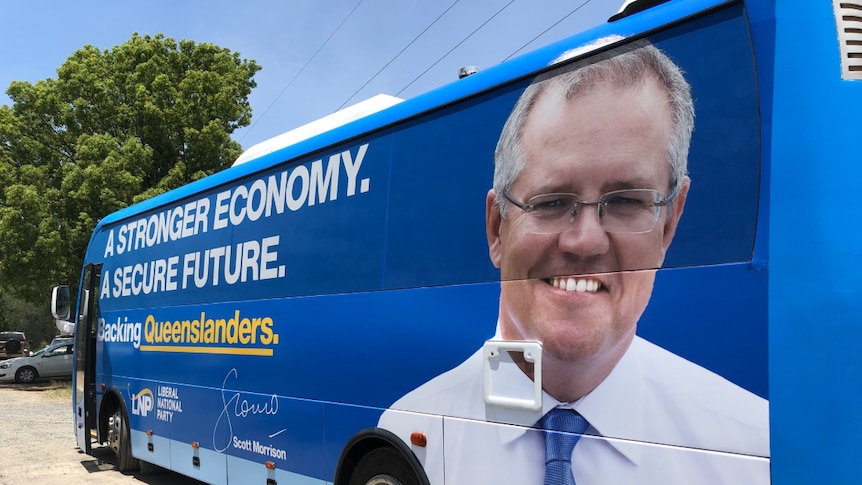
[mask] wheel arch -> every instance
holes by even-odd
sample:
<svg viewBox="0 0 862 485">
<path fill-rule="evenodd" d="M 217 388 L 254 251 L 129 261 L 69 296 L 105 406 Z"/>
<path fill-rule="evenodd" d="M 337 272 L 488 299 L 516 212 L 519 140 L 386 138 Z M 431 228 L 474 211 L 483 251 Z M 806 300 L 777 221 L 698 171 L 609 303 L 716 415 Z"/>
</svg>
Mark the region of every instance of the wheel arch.
<svg viewBox="0 0 862 485">
<path fill-rule="evenodd" d="M 120 409 L 128 423 L 129 415 L 125 401 L 120 390 L 115 387 L 111 387 L 105 393 L 100 403 L 98 413 L 97 429 L 99 442 L 103 442 L 107 441 L 108 433 L 108 425 L 109 419 L 117 409 Z"/>
<path fill-rule="evenodd" d="M 347 485 L 358 463 L 365 455 L 374 450 L 387 447 L 395 450 L 407 460 L 414 474 L 422 485 L 431 485 L 422 465 L 409 446 L 391 431 L 381 428 L 367 428 L 355 434 L 346 444 L 340 455 L 337 465 L 334 480 L 334 485 Z"/>
</svg>

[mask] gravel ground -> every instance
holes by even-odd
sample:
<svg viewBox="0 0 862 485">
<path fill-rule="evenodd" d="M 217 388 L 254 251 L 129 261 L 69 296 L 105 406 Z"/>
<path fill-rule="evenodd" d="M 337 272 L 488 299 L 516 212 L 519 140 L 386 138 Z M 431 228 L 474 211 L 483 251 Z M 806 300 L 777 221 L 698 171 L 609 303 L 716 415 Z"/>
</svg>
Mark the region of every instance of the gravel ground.
<svg viewBox="0 0 862 485">
<path fill-rule="evenodd" d="M 114 470 L 114 456 L 108 447 L 94 447 L 93 456 L 86 455 L 77 448 L 71 420 L 71 384 L 67 382 L 42 382 L 31 385 L 0 383 L 0 476 L 0 485 L 15 485 L 26 483 L 74 485 L 93 484 L 110 484 L 192 485 L 202 483 L 159 468 L 127 474 Z"/>
</svg>

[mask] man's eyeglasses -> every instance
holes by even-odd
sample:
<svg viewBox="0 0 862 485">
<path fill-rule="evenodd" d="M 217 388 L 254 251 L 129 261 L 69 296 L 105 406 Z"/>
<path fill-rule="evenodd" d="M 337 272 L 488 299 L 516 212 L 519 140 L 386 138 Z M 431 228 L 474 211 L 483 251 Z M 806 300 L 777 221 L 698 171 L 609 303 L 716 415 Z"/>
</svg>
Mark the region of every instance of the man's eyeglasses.
<svg viewBox="0 0 862 485">
<path fill-rule="evenodd" d="M 504 198 L 525 212 L 529 223 L 528 229 L 535 234 L 556 234 L 567 230 L 578 215 L 582 206 L 593 205 L 597 207 L 598 219 L 605 232 L 620 233 L 646 233 L 653 229 L 659 217 L 662 207 L 669 205 L 677 194 L 678 188 L 666 198 L 662 198 L 661 192 L 650 189 L 630 189 L 613 191 L 603 194 L 597 201 L 584 201 L 577 194 L 561 193 L 541 194 L 530 198 L 524 203 L 514 200 L 505 189 L 502 193 Z"/>
</svg>

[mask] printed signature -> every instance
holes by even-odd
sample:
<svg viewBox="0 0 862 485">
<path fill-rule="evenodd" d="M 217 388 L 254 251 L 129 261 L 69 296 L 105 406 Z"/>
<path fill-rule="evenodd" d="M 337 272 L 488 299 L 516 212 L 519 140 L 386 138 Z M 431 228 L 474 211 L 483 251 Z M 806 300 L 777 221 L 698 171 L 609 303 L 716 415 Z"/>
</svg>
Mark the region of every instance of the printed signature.
<svg viewBox="0 0 862 485">
<path fill-rule="evenodd" d="M 245 418 L 256 415 L 276 415 L 278 411 L 278 402 L 277 395 L 266 397 L 255 396 L 258 400 L 251 400 L 239 392 L 231 394 L 225 391 L 230 377 L 239 378 L 236 368 L 230 370 L 224 379 L 221 389 L 223 408 L 215 424 L 213 435 L 213 446 L 216 451 L 223 452 L 229 448 L 234 439 L 234 435 L 232 418 Z M 218 438 L 225 427 L 227 431 L 227 436 L 223 446 Z M 268 436 L 271 438 L 286 431 L 283 429 Z"/>
</svg>

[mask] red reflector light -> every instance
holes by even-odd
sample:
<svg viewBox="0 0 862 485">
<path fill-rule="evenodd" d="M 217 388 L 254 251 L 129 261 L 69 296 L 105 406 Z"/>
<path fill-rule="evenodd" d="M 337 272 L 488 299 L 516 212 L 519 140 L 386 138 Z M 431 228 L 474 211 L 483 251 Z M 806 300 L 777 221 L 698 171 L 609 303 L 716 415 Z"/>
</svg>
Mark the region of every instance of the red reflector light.
<svg viewBox="0 0 862 485">
<path fill-rule="evenodd" d="M 412 444 L 419 447 L 427 447 L 427 436 L 423 433 L 415 432 L 411 434 L 410 440 Z"/>
</svg>

